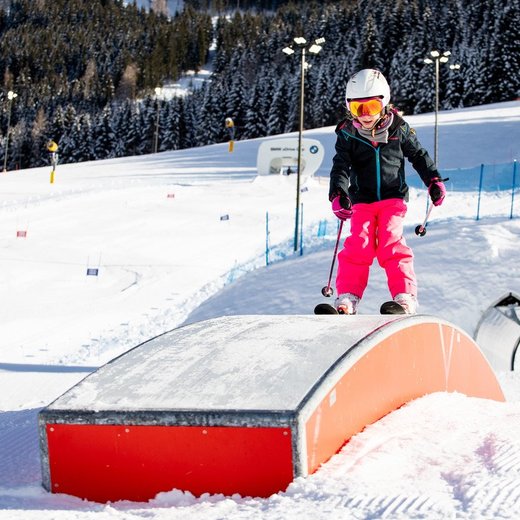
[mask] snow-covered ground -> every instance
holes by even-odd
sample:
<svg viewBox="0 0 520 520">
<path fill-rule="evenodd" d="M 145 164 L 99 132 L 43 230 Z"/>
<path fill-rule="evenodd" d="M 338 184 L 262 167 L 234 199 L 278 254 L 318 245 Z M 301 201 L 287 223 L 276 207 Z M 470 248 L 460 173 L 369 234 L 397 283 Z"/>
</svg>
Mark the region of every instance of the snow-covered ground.
<svg viewBox="0 0 520 520">
<path fill-rule="evenodd" d="M 177 490 L 160 494 L 148 503 L 121 503 L 101 505 L 42 490 L 36 418 L 37 412 L 97 367 L 148 338 L 191 321 L 232 314 L 304 314 L 312 312 L 327 281 L 337 227 L 328 207 L 326 179 L 308 179 L 303 192 L 305 255 L 291 255 L 295 194 L 295 177 L 254 178 L 259 139 L 235 143 L 235 152 L 228 153 L 226 144 L 132 158 L 58 166 L 54 185 L 49 183 L 50 167 L 0 174 L 0 519 L 166 518 L 224 519 L 281 518 L 518 518 L 520 512 L 520 377 L 517 372 L 497 373 L 508 402 L 498 403 L 456 394 L 433 394 L 416 400 L 359 433 L 315 475 L 295 481 L 286 491 L 266 499 L 214 496 L 195 497 Z M 508 291 L 520 293 L 519 239 L 520 235 L 520 193 L 516 193 L 513 219 L 509 219 L 512 191 L 486 193 L 481 202 L 481 219 L 476 221 L 477 198 L 474 192 L 451 189 L 445 203 L 434 211 L 426 237 L 416 237 L 414 227 L 423 220 L 426 203 L 425 189 L 412 188 L 405 236 L 415 252 L 421 312 L 445 318 L 472 335 L 483 310 Z M 440 113 L 440 166 L 445 169 L 504 163 L 520 159 L 520 105 L 519 101 Z M 376 314 L 381 301 L 388 298 L 384 275 L 376 264 L 360 312 Z M 327 175 L 333 153 L 334 133 L 330 127 L 305 132 L 326 146 L 325 160 L 319 174 Z M 424 145 L 432 151 L 433 114 L 408 117 Z M 269 215 L 271 259 L 280 259 L 265 268 L 266 211 Z M 327 237 L 317 237 L 318 222 L 328 219 Z M 87 269 L 98 269 L 98 276 L 87 275 Z"/>
</svg>

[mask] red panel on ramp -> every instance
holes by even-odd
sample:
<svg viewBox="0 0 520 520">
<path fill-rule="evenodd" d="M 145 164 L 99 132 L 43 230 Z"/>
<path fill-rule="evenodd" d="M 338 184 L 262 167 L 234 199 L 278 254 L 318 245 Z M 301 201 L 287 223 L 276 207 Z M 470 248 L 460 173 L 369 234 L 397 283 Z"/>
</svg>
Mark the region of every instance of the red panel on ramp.
<svg viewBox="0 0 520 520">
<path fill-rule="evenodd" d="M 197 496 L 206 493 L 222 493 L 228 495 L 239 492 L 244 496 L 268 496 L 287 487 L 293 479 L 290 430 L 286 428 L 210 427 L 178 426 L 144 426 L 47 424 L 52 492 L 71 494 L 89 500 L 101 502 L 122 500 L 147 501 L 161 491 L 168 491 L 174 488 L 188 490 Z"/>
</svg>

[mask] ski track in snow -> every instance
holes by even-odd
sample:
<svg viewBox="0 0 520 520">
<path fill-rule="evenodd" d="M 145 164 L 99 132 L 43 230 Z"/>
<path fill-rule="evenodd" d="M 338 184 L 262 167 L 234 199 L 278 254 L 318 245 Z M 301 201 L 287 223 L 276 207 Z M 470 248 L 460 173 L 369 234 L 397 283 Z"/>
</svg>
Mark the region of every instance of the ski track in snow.
<svg viewBox="0 0 520 520">
<path fill-rule="evenodd" d="M 103 506 L 60 495 L 49 496 L 41 503 L 44 493 L 39 487 L 39 462 L 36 423 L 37 409 L 2 413 L 0 421 L 0 456 L 3 464 L 0 482 L 0 501 L 5 512 L 0 512 L 0 518 L 10 513 L 16 518 L 16 511 L 22 504 L 33 503 L 36 509 L 43 507 L 56 508 L 56 518 L 67 518 L 66 509 L 75 518 L 88 518 L 91 510 L 97 510 L 96 518 L 149 518 L 151 512 L 159 518 L 184 518 L 188 507 L 190 518 L 251 518 L 251 515 L 267 519 L 283 518 L 289 501 L 292 518 L 328 518 L 330 514 L 342 516 L 342 511 L 351 518 L 514 518 L 520 511 L 520 442 L 515 431 L 510 431 L 510 438 L 499 439 L 491 432 L 477 444 L 470 443 L 462 453 L 451 453 L 451 442 L 441 443 L 422 453 L 426 475 L 415 475 L 415 482 L 403 478 L 400 468 L 410 468 L 407 464 L 400 465 L 410 454 L 398 454 L 402 441 L 420 435 L 425 426 L 416 423 L 417 412 L 430 415 L 429 429 L 435 430 L 446 421 L 469 422 L 464 418 L 459 421 L 441 408 L 451 400 L 469 400 L 465 396 L 432 394 L 409 404 L 358 434 L 319 472 L 305 479 L 299 477 L 287 490 L 268 499 L 250 499 L 237 497 L 207 496 L 197 499 L 186 493 L 175 491 L 160 494 L 148 504 L 119 503 L 112 506 Z M 480 410 L 476 410 L 470 420 L 476 422 L 493 417 L 500 422 L 502 414 L 506 419 L 509 412 L 496 415 L 491 412 L 494 404 L 481 399 Z M 386 458 L 392 458 L 389 475 L 380 475 L 375 483 L 370 464 L 380 464 Z M 430 473 L 439 473 L 444 489 L 431 490 Z M 443 453 L 452 469 L 436 468 L 438 453 Z M 466 423 L 456 435 L 464 443 L 468 427 Z M 25 511 L 23 518 L 37 518 L 37 511 Z M 396 489 L 395 494 L 385 494 L 390 482 Z M 520 410 L 517 405 L 515 414 L 520 421 Z M 373 494 L 364 491 L 369 484 Z"/>
</svg>

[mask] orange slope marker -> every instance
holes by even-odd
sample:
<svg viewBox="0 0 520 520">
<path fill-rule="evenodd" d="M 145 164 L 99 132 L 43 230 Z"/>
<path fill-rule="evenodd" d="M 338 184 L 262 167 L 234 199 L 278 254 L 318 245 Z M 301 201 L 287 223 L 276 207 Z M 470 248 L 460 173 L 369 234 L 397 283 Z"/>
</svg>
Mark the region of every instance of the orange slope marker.
<svg viewBox="0 0 520 520">
<path fill-rule="evenodd" d="M 351 436 L 409 401 L 432 392 L 445 391 L 501 401 L 505 400 L 495 375 L 476 344 L 467 334 L 445 321 L 429 316 L 235 316 L 214 319 L 182 327 L 141 344 L 97 370 L 39 413 L 44 488 L 100 502 L 120 500 L 145 501 L 159 493 L 176 488 L 197 494 L 218 493 L 265 497 L 287 488 L 294 478 L 314 472 L 346 443 Z"/>
</svg>

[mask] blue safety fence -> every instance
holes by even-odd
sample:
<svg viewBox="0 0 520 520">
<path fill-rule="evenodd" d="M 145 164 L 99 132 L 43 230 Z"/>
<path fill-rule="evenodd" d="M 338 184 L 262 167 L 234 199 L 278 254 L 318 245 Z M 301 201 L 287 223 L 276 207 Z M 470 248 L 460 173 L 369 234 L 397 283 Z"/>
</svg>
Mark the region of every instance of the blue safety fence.
<svg viewBox="0 0 520 520">
<path fill-rule="evenodd" d="M 520 175 L 516 160 L 510 163 L 490 164 L 483 164 L 469 168 L 445 169 L 440 171 L 443 178 L 449 178 L 445 183 L 448 192 L 470 192 L 475 193 L 475 216 L 478 221 L 482 216 L 482 210 L 486 200 L 490 201 L 495 199 L 497 195 L 510 198 L 509 203 L 501 203 L 499 214 L 506 215 L 512 218 L 519 214 L 518 209 L 515 214 L 515 197 L 520 189 Z M 424 188 L 422 181 L 415 172 L 410 172 L 407 176 L 407 182 L 410 187 L 419 188 Z M 496 210 L 493 214 L 497 214 Z"/>
<path fill-rule="evenodd" d="M 469 168 L 445 169 L 440 170 L 441 174 L 443 178 L 450 178 L 446 183 L 447 189 L 451 191 L 477 192 L 480 191 L 503 191 L 512 189 L 515 182 L 518 187 L 518 170 L 515 177 L 514 171 L 517 167 L 517 161 L 499 164 L 483 164 Z M 407 173 L 407 184 L 411 187 L 420 188 L 424 188 L 424 184 L 418 175 L 413 170 Z"/>
<path fill-rule="evenodd" d="M 506 216 L 511 219 L 520 216 L 520 210 L 518 200 L 520 196 L 520 172 L 516 160 L 510 163 L 481 165 L 470 168 L 444 169 L 440 171 L 442 178 L 449 178 L 445 183 L 448 192 L 468 192 L 470 215 L 474 204 L 474 215 L 477 221 L 485 216 Z M 296 254 L 303 255 L 305 248 L 315 250 L 320 248 L 320 242 L 326 242 L 336 239 L 340 221 L 332 216 L 323 219 L 317 222 L 307 224 L 304 220 L 304 205 L 302 204 L 300 210 L 299 243 L 298 251 L 294 252 L 292 239 L 280 243 L 276 240 L 276 246 L 271 246 L 270 215 L 266 212 L 265 233 L 265 266 Z M 411 188 L 426 189 L 420 177 L 413 171 L 407 173 L 407 182 Z"/>
<path fill-rule="evenodd" d="M 467 196 L 461 206 L 461 216 L 472 218 L 473 205 L 477 221 L 484 216 L 516 218 L 520 217 L 520 209 L 518 201 L 520 197 L 520 173 L 517 161 L 504 164 L 482 165 L 471 168 L 447 169 L 441 170 L 442 178 L 449 177 L 446 186 L 448 192 L 466 192 Z M 260 244 L 258 256 L 244 263 L 235 262 L 234 266 L 222 277 L 222 286 L 233 283 L 245 274 L 265 265 L 269 265 L 297 255 L 303 255 L 305 251 L 331 250 L 331 246 L 338 238 L 340 221 L 331 214 L 328 204 L 324 201 L 324 219 L 317 221 L 305 222 L 305 205 L 301 203 L 298 234 L 299 250 L 294 252 L 294 220 L 287 221 L 286 215 L 265 213 L 265 252 Z M 411 188 L 416 188 L 425 192 L 425 187 L 418 175 L 413 171 L 407 174 L 407 182 Z M 228 225 L 230 220 L 228 215 L 225 219 Z M 342 241 L 347 233 L 346 229 L 343 234 Z"/>
</svg>

